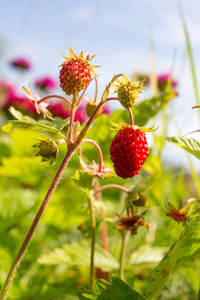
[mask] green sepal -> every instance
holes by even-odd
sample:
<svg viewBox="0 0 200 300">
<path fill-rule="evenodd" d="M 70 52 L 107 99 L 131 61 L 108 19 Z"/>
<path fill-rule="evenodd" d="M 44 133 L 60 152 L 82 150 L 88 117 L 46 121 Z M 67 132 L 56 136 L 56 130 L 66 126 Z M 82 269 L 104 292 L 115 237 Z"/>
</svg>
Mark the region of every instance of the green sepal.
<svg viewBox="0 0 200 300">
<path fill-rule="evenodd" d="M 106 87 L 103 93 L 101 98 L 101 102 L 105 102 L 105 101 L 109 94 L 111 85 L 112 85 L 115 80 L 123 74 L 117 74 L 119 75 L 114 75 L 110 82 L 109 83 Z"/>
</svg>

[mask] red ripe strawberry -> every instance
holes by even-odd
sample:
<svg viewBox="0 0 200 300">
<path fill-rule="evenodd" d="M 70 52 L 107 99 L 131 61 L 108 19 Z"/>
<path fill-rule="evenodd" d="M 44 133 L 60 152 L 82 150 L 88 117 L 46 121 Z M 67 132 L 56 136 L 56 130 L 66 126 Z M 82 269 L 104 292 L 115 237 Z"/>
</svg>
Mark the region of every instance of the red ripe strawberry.
<svg viewBox="0 0 200 300">
<path fill-rule="evenodd" d="M 138 174 L 149 154 L 148 151 L 148 146 L 145 134 L 139 129 L 135 129 L 127 127 L 119 131 L 113 140 L 110 147 L 110 151 L 111 159 L 114 165 L 115 173 L 120 177 L 124 178 L 124 179 L 133 177 L 133 176 Z"/>
<path fill-rule="evenodd" d="M 82 90 L 87 87 L 91 79 L 91 73 L 92 71 L 94 75 L 96 75 L 92 67 L 96 67 L 90 64 L 90 61 L 93 57 L 90 59 L 88 53 L 84 51 L 84 54 L 82 51 L 79 57 L 75 55 L 71 48 L 69 49 L 70 57 L 70 58 L 63 56 L 66 60 L 62 65 L 61 64 L 62 68 L 60 71 L 60 86 L 67 95 L 73 95 L 80 92 Z"/>
</svg>

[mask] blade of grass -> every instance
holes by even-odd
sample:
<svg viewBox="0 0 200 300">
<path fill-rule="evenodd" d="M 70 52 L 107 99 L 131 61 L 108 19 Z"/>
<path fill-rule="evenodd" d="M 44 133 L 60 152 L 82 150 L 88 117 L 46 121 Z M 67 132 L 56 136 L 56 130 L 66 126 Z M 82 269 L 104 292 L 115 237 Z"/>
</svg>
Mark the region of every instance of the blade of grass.
<svg viewBox="0 0 200 300">
<path fill-rule="evenodd" d="M 195 186 L 198 193 L 199 194 L 200 192 L 199 177 L 197 172 L 194 166 L 189 154 L 186 152 L 185 151 L 186 157 L 188 162 L 192 177 L 194 181 Z M 181 136 L 181 131 L 177 122 L 176 121 L 176 120 L 173 109 L 171 108 L 170 112 L 171 110 L 170 116 L 172 121 L 173 120 L 175 127 L 179 136 Z"/>
<path fill-rule="evenodd" d="M 192 52 L 192 51 L 189 34 L 188 31 L 185 20 L 183 13 L 183 11 L 181 6 L 179 3 L 179 7 L 180 15 L 184 32 L 186 43 L 188 57 L 189 59 L 192 76 L 194 89 L 195 93 L 196 101 L 197 105 L 200 105 L 199 93 L 198 92 L 197 82 L 195 70 L 193 57 Z M 199 123 L 200 121 L 200 110 L 198 110 L 199 114 Z"/>
</svg>

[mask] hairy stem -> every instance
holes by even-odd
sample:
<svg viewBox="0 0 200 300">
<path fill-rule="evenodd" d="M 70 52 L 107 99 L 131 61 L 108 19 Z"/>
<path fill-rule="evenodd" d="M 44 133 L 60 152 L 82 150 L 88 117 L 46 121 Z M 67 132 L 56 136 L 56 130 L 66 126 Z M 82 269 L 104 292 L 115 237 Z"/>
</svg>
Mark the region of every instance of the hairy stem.
<svg viewBox="0 0 200 300">
<path fill-rule="evenodd" d="M 57 95 L 50 95 L 45 97 L 44 97 L 38 101 L 38 105 L 39 104 L 42 102 L 51 98 L 57 98 L 63 100 L 69 104 L 71 107 L 71 101 L 67 98 L 63 96 Z"/>
<path fill-rule="evenodd" d="M 90 289 L 92 292 L 94 280 L 94 268 L 95 270 L 94 261 L 95 248 L 96 236 L 96 223 L 95 216 L 94 203 L 94 199 L 92 194 L 90 193 L 88 196 L 90 209 L 91 221 L 92 230 L 91 247 L 90 267 Z"/>
<path fill-rule="evenodd" d="M 118 97 L 111 97 L 107 98 L 105 102 L 112 101 L 110 100 L 115 100 L 119 101 Z"/>
<path fill-rule="evenodd" d="M 90 81 L 86 87 L 83 91 L 77 103 L 77 106 L 78 108 L 83 101 L 83 98 L 92 80 L 95 79 L 96 81 L 96 77 L 95 76 L 91 78 Z"/>
<path fill-rule="evenodd" d="M 134 125 L 134 120 L 133 115 L 131 109 L 132 108 L 128 108 L 128 110 L 130 118 L 130 124 L 132 128 Z"/>
<path fill-rule="evenodd" d="M 47 206 L 52 195 L 65 169 L 75 150 L 75 147 L 70 147 L 72 148 L 68 148 L 68 150 L 59 169 L 56 174 L 44 199 L 39 209 L 31 226 L 18 253 L 14 261 L 6 280 L 4 285 L 0 296 L 0 300 L 2 300 L 6 299 L 7 294 L 13 278 L 17 269 L 30 241 L 39 221 L 44 211 Z"/>
<path fill-rule="evenodd" d="M 90 139 L 83 139 L 82 143 L 90 143 L 94 145 L 98 152 L 99 160 L 99 167 L 98 172 L 101 172 L 103 163 L 103 157 L 101 149 L 99 145 L 94 141 Z"/>
<path fill-rule="evenodd" d="M 74 122 L 75 114 L 77 107 L 76 107 L 78 99 L 78 93 L 75 93 L 73 96 L 72 102 L 70 110 L 70 125 L 67 136 L 68 142 L 71 143 L 73 142 L 73 136 L 74 126 Z"/>
<path fill-rule="evenodd" d="M 107 184 L 109 185 L 105 185 L 97 189 L 93 195 L 94 196 L 96 196 L 96 194 L 106 189 L 111 188 L 115 188 L 120 189 L 125 192 L 129 193 L 130 191 L 130 190 L 123 186 L 122 186 L 115 184 Z"/>
<path fill-rule="evenodd" d="M 125 266 L 126 254 L 127 247 L 130 235 L 130 231 L 125 231 L 127 232 L 123 233 L 122 240 L 122 245 L 120 257 L 120 278 L 125 281 L 125 275 L 124 270 Z"/>
<path fill-rule="evenodd" d="M 95 93 L 94 102 L 98 101 L 97 100 L 98 92 L 98 82 L 96 77 L 94 78 L 95 80 L 95 85 L 96 89 L 95 87 Z"/>
<path fill-rule="evenodd" d="M 67 141 L 63 138 L 64 139 L 61 139 L 57 141 L 56 142 L 57 145 L 59 145 L 66 142 Z"/>
</svg>

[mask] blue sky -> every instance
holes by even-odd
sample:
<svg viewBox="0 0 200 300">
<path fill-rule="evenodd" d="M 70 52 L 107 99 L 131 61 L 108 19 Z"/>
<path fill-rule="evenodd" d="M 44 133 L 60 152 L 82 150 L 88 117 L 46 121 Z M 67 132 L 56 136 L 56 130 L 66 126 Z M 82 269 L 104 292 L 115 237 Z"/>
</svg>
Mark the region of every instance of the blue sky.
<svg viewBox="0 0 200 300">
<path fill-rule="evenodd" d="M 196 129 L 198 125 L 196 118 L 198 112 L 191 111 L 191 107 L 196 104 L 189 65 L 186 53 L 185 39 L 181 22 L 178 3 L 182 7 L 190 36 L 198 81 L 200 77 L 200 23 L 199 19 L 200 1 L 196 0 L 191 1 L 185 0 L 180 1 L 170 0 L 121 0 L 117 1 L 109 0 L 96 1 L 92 0 L 17 0 L 0 0 L 0 64 L 1 68 L 0 76 L 15 81 L 17 75 L 8 67 L 8 62 L 15 57 L 23 56 L 29 59 L 33 65 L 32 71 L 20 81 L 19 90 L 43 75 L 50 75 L 57 79 L 59 72 L 59 66 L 63 61 L 61 54 L 68 56 L 69 45 L 78 54 L 84 49 L 91 54 L 97 54 L 92 63 L 102 66 L 98 69 L 99 79 L 99 98 L 104 88 L 114 74 L 123 72 L 130 78 L 136 71 L 149 72 L 150 68 L 149 47 L 149 38 L 151 33 L 154 41 L 155 55 L 155 65 L 157 73 L 168 72 L 171 68 L 173 56 L 176 50 L 176 57 L 173 74 L 180 84 L 180 95 L 174 104 L 174 111 L 183 134 Z M 175 133 L 174 126 L 170 130 Z"/>
<path fill-rule="evenodd" d="M 5 50 L 4 57 L 5 62 L 19 55 L 27 57 L 33 62 L 34 68 L 31 77 L 46 73 L 57 75 L 59 71 L 58 65 L 63 61 L 61 53 L 67 54 L 70 44 L 77 54 L 84 49 L 92 54 L 98 53 L 93 62 L 101 66 L 99 72 L 102 84 L 107 82 L 114 73 L 124 72 L 131 76 L 136 70 L 149 71 L 149 36 L 151 31 L 153 32 L 156 58 L 156 69 L 159 73 L 170 69 L 174 51 L 177 50 L 177 73 L 181 68 L 181 57 L 184 61 L 185 42 L 179 14 L 177 1 L 171 0 L 143 0 L 137 1 L 131 0 L 113 1 L 75 0 L 71 1 L 65 0 L 32 0 L 28 1 L 0 0 L 0 38 L 5 40 L 8 44 Z M 184 12 L 194 49 L 197 59 L 200 48 L 200 30 L 199 14 L 200 4 L 198 0 L 193 0 L 192 5 L 186 0 L 180 2 Z M 175 73 L 176 77 L 181 75 Z"/>
</svg>

